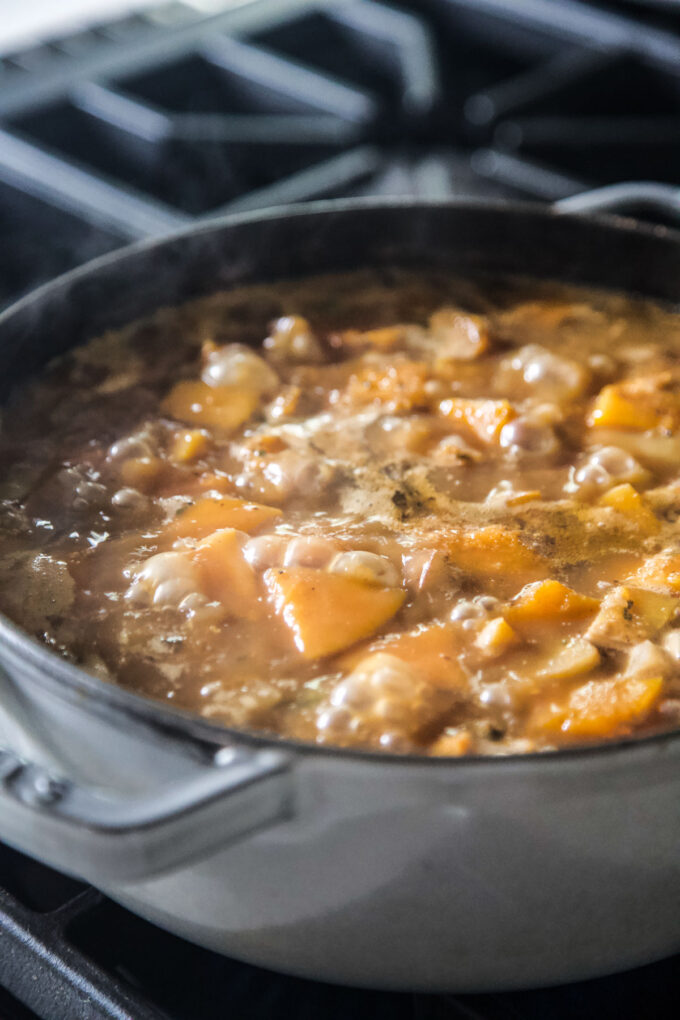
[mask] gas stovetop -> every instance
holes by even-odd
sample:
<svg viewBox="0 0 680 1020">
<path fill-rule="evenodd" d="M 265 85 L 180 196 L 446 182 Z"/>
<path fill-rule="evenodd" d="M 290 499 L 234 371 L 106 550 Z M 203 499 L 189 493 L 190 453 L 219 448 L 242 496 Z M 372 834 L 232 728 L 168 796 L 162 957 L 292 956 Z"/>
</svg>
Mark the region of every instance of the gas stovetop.
<svg viewBox="0 0 680 1020">
<path fill-rule="evenodd" d="M 680 8 L 673 2 L 588 4 L 555 0 L 408 0 L 388 7 L 370 0 L 257 0 L 206 19 L 180 2 L 11 54 L 0 65 L 0 304 L 67 268 L 126 243 L 227 211 L 316 198 L 366 194 L 560 199 L 585 189 L 638 178 L 680 184 L 680 28 Z M 644 22 L 621 16 L 620 11 L 647 15 Z"/>
<path fill-rule="evenodd" d="M 552 201 L 637 180 L 660 182 L 668 187 L 615 189 L 626 209 L 677 222 L 680 216 L 680 6 L 673 1 L 586 4 L 559 0 L 416 0 L 385 5 L 366 0 L 327 3 L 304 0 L 258 0 L 207 18 L 179 2 L 6 56 L 0 68 L 0 305 L 68 268 L 125 244 L 223 213 L 315 198 L 366 195 L 464 196 Z M 5 1020 L 119 1018 L 178 1020 L 389 1017 L 393 1020 L 634 1020 L 676 1018 L 680 989 L 677 959 L 618 976 L 558 989 L 487 996 L 394 995 L 335 988 L 273 974 L 202 951 L 131 915 L 96 892 L 0 845 L 0 1014 Z"/>
</svg>

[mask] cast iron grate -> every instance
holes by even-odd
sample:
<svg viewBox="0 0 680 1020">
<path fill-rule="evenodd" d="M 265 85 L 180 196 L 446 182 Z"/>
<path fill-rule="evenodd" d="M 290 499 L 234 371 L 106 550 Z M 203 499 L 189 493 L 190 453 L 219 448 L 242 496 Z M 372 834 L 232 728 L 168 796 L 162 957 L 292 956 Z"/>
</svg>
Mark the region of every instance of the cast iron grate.
<svg viewBox="0 0 680 1020">
<path fill-rule="evenodd" d="M 644 2 L 586 4 L 559 0 L 392 0 L 390 7 L 372 0 L 256 0 L 226 13 L 202 19 L 191 6 L 175 3 L 7 56 L 0 63 L 0 304 L 69 267 L 126 243 L 231 210 L 323 197 L 375 194 L 557 200 L 591 185 L 607 185 L 639 176 L 680 184 L 680 4 Z M 600 1020 L 676 1017 L 680 978 L 676 958 L 614 978 L 551 990 L 488 996 L 389 995 L 340 989 L 276 975 L 198 949 L 133 916 L 97 892 L 0 845 L 0 1014 L 3 1018 L 211 1020 L 218 1017 L 371 1018 L 381 1013 L 397 1020 Z"/>
<path fill-rule="evenodd" d="M 589 187 L 640 178 L 680 182 L 680 17 L 668 3 L 587 4 L 570 0 L 334 0 L 252 0 L 219 14 L 205 17 L 180 2 L 5 56 L 0 62 L 0 223 L 5 241 L 0 258 L 0 304 L 66 268 L 129 241 L 170 231 L 200 218 L 282 202 L 360 194 L 501 197 L 555 200 Z"/>
</svg>

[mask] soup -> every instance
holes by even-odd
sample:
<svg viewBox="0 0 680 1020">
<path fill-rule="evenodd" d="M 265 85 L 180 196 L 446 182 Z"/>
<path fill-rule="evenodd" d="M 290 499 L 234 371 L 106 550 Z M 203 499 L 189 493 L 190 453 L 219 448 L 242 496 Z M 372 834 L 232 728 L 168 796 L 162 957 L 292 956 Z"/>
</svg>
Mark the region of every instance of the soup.
<svg viewBox="0 0 680 1020">
<path fill-rule="evenodd" d="M 667 730 L 680 725 L 680 316 L 642 300 L 532 281 L 452 279 L 447 273 L 392 270 L 358 272 L 244 287 L 171 309 L 73 350 L 14 392 L 5 409 L 0 445 L 0 608 L 57 653 L 108 681 L 231 726 L 336 746 L 443 756 L 532 752 Z"/>
</svg>

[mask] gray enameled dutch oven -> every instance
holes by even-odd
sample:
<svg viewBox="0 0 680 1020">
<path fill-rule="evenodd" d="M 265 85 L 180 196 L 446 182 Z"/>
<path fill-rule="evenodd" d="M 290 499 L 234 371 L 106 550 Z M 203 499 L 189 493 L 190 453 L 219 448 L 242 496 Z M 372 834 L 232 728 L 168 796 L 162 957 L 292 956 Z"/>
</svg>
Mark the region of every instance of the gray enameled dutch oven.
<svg viewBox="0 0 680 1020">
<path fill-rule="evenodd" d="M 318 979 L 382 988 L 418 990 L 484 990 L 561 982 L 633 966 L 680 950 L 680 734 L 525 757 L 434 760 L 318 748 L 226 729 L 126 692 L 73 668 L 4 619 L 0 621 L 1 700 L 5 750 L 0 755 L 0 838 L 48 863 L 88 880 L 137 913 L 197 943 L 244 960 Z M 40 289 L 0 316 L 0 379 L 5 390 L 60 351 L 152 311 L 236 283 L 368 265 L 445 266 L 458 273 L 513 272 L 609 287 L 680 301 L 680 234 L 611 217 L 591 219 L 523 205 L 393 202 L 331 203 L 232 218 L 103 258 Z"/>
</svg>

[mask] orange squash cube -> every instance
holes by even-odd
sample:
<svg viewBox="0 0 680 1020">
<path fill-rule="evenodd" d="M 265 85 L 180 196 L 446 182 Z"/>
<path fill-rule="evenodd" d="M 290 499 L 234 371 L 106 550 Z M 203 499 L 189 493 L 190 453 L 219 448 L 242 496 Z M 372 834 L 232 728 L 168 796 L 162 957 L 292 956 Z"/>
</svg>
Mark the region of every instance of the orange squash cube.
<svg viewBox="0 0 680 1020">
<path fill-rule="evenodd" d="M 209 444 L 208 437 L 203 431 L 196 429 L 190 429 L 178 432 L 172 444 L 170 451 L 170 456 L 173 461 L 180 463 L 187 463 L 196 459 L 206 452 Z"/>
<path fill-rule="evenodd" d="M 466 676 L 459 664 L 459 656 L 461 648 L 461 636 L 451 625 L 439 623 L 425 624 L 414 630 L 387 636 L 342 657 L 340 663 L 343 668 L 353 669 L 362 658 L 372 652 L 383 652 L 392 655 L 413 667 L 418 676 L 442 688 L 459 687 L 464 682 Z"/>
<path fill-rule="evenodd" d="M 512 647 L 522 642 L 515 629 L 502 617 L 498 617 L 487 622 L 482 628 L 475 641 L 477 647 L 488 656 L 499 656 Z"/>
<path fill-rule="evenodd" d="M 581 619 L 596 612 L 600 604 L 598 600 L 581 594 L 552 578 L 526 585 L 511 604 L 502 613 L 510 625 L 521 633 L 529 636 L 546 624 L 553 626 L 559 623 Z"/>
<path fill-rule="evenodd" d="M 273 599 L 275 608 L 292 632 L 296 646 L 305 659 L 314 659 L 338 652 L 369 636 L 394 615 L 404 602 L 406 592 L 398 588 L 383 588 L 365 584 L 349 577 L 311 568 L 300 567 L 287 569 L 271 568 L 264 573 L 265 583 Z"/>
<path fill-rule="evenodd" d="M 474 432 L 478 439 L 485 443 L 497 443 L 503 426 L 508 423 L 516 417 L 516 412 L 508 400 L 450 398 L 441 402 L 440 407 L 441 413 L 456 423 L 464 424 Z"/>
<path fill-rule="evenodd" d="M 631 520 L 641 532 L 652 535 L 658 532 L 660 528 L 660 523 L 652 511 L 647 505 L 638 491 L 629 482 L 614 487 L 604 494 L 599 501 L 601 505 L 611 507 Z"/>
<path fill-rule="evenodd" d="M 515 591 L 520 584 L 545 577 L 549 569 L 548 561 L 522 542 L 517 532 L 499 525 L 490 525 L 467 531 L 454 531 L 441 535 L 441 547 L 448 555 L 453 565 L 475 577 L 488 580 L 492 579 L 501 584 L 510 583 Z"/>
<path fill-rule="evenodd" d="M 245 532 L 252 533 L 281 515 L 281 511 L 277 508 L 262 504 L 248 502 L 232 497 L 225 496 L 221 498 L 204 497 L 180 510 L 168 526 L 167 531 L 173 538 L 182 538 L 189 537 L 200 538 L 224 528 L 231 528 Z"/>
<path fill-rule="evenodd" d="M 624 580 L 637 587 L 662 593 L 669 593 L 680 594 L 680 554 L 666 553 L 659 553 L 648 560 Z"/>
<path fill-rule="evenodd" d="M 260 600 L 256 573 L 244 557 L 239 533 L 231 527 L 216 532 L 201 541 L 194 552 L 194 559 L 201 571 L 206 594 L 210 600 L 221 602 L 228 615 L 242 619 L 254 620 L 263 615 L 264 607 Z"/>
<path fill-rule="evenodd" d="M 635 677 L 591 680 L 575 688 L 561 704 L 553 704 L 536 712 L 533 721 L 533 726 L 547 733 L 559 733 L 577 739 L 599 739 L 610 738 L 630 732 L 633 725 L 642 721 L 650 714 L 660 697 L 664 683 L 662 677 L 640 678 Z"/>
<path fill-rule="evenodd" d="M 589 416 L 588 423 L 591 427 L 626 429 L 645 431 L 656 426 L 658 419 L 654 411 L 626 397 L 617 385 L 608 385 L 603 388 L 596 398 Z"/>
<path fill-rule="evenodd" d="M 428 367 L 423 363 L 406 360 L 395 360 L 386 366 L 362 365 L 350 378 L 344 393 L 344 398 L 350 405 L 355 406 L 383 404 L 387 410 L 396 413 L 427 407 L 429 402 L 426 386 L 428 378 Z"/>
<path fill-rule="evenodd" d="M 258 406 L 260 399 L 258 394 L 254 391 L 232 386 L 211 386 L 199 380 L 185 380 L 177 383 L 162 401 L 161 410 L 171 417 L 191 425 L 214 427 L 224 431 L 232 431 L 250 418 Z"/>
</svg>

